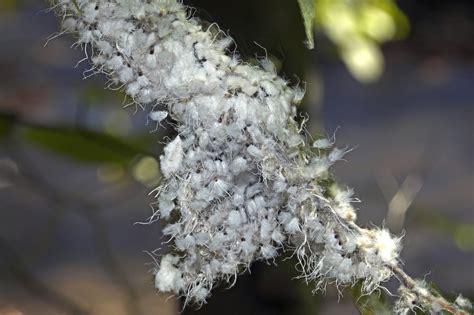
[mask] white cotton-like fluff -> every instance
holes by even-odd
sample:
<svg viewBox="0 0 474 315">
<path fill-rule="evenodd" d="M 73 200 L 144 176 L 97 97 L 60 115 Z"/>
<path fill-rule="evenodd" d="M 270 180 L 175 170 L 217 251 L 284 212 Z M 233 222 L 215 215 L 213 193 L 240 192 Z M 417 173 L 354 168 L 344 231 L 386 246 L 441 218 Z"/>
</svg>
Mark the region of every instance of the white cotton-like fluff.
<svg viewBox="0 0 474 315">
<path fill-rule="evenodd" d="M 301 231 L 300 229 L 299 222 L 298 218 L 292 218 L 285 226 L 285 231 L 290 234 L 294 234 Z"/>
<path fill-rule="evenodd" d="M 164 155 L 160 156 L 161 167 L 161 171 L 165 177 L 170 177 L 172 174 L 177 172 L 181 166 L 183 158 L 183 150 L 181 138 L 178 135 L 174 140 L 169 143 L 164 149 Z"/>
<path fill-rule="evenodd" d="M 374 247 L 377 251 L 378 255 L 383 262 L 393 264 L 395 263 L 399 255 L 400 245 L 399 239 L 393 238 L 387 230 L 379 230 L 375 232 L 374 241 Z"/>
<path fill-rule="evenodd" d="M 241 215 L 239 211 L 233 210 L 234 211 L 230 211 L 228 218 L 228 223 L 230 227 L 235 227 L 235 228 L 239 227 L 242 223 L 242 219 Z"/>
<path fill-rule="evenodd" d="M 155 275 L 155 285 L 160 291 L 165 292 L 175 292 L 181 290 L 183 285 L 182 278 L 181 279 L 182 274 L 180 270 L 174 266 L 179 261 L 178 257 L 170 255 L 166 255 L 161 259 L 160 267 Z"/>
<path fill-rule="evenodd" d="M 471 302 L 466 298 L 461 295 L 460 295 L 455 299 L 455 303 L 462 308 L 467 310 L 471 310 L 473 307 Z"/>
<path fill-rule="evenodd" d="M 239 174 L 246 169 L 247 165 L 247 161 L 243 158 L 242 157 L 238 157 L 232 161 L 231 166 L 231 171 L 235 174 Z"/>
<path fill-rule="evenodd" d="M 160 161 L 163 178 L 157 197 L 157 217 L 168 222 L 162 233 L 170 238 L 169 244 L 178 254 L 163 255 L 155 270 L 155 285 L 161 292 L 169 292 L 186 297 L 186 301 L 205 302 L 216 282 L 231 281 L 254 262 L 260 260 L 272 260 L 284 251 L 294 251 L 306 281 L 315 281 L 317 288 L 324 288 L 325 283 L 351 284 L 363 278 L 365 291 L 370 291 L 391 276 L 390 265 L 397 262 L 400 242 L 384 230 L 367 230 L 354 227 L 355 212 L 351 205 L 351 190 L 333 193 L 330 167 L 344 156 L 347 151 L 335 148 L 329 139 L 320 139 L 310 144 L 304 134 L 304 127 L 297 122 L 295 105 L 303 99 L 304 89 L 289 86 L 287 81 L 277 75 L 274 65 L 266 58 L 257 66 L 249 65 L 225 50 L 233 40 L 222 33 L 203 26 L 181 2 L 170 0 L 143 1 L 139 0 L 53 0 L 55 12 L 62 17 L 64 31 L 77 33 L 78 43 L 92 53 L 92 71 L 104 73 L 140 107 L 155 108 L 159 105 L 163 110 L 150 112 L 149 118 L 159 123 L 169 116 L 179 135 L 165 145 Z"/>
</svg>

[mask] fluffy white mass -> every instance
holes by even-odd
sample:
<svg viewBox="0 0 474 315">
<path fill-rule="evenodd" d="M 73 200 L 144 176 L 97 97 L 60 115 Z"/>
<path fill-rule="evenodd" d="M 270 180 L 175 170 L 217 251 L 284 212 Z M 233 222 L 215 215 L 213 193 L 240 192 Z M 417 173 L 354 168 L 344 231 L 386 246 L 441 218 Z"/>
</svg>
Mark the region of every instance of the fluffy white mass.
<svg viewBox="0 0 474 315">
<path fill-rule="evenodd" d="M 335 148 L 331 139 L 320 139 L 311 144 L 302 132 L 303 128 L 296 120 L 295 104 L 300 102 L 304 92 L 299 87 L 290 87 L 285 80 L 278 76 L 272 63 L 266 59 L 258 66 L 247 64 L 226 49 L 233 41 L 215 27 L 206 28 L 179 2 L 168 0 L 112 0 L 104 1 L 82 0 L 55 0 L 56 13 L 63 17 L 63 29 L 78 34 L 78 44 L 92 51 L 93 71 L 106 73 L 115 85 L 122 88 L 135 103 L 145 108 L 163 106 L 162 110 L 154 110 L 150 117 L 159 122 L 165 118 L 165 112 L 172 120 L 179 135 L 167 144 L 161 157 L 161 167 L 164 177 L 157 198 L 158 211 L 155 215 L 169 222 L 162 232 L 171 238 L 174 253 L 163 256 L 156 269 L 156 286 L 160 291 L 176 293 L 199 303 L 204 303 L 216 281 L 231 282 L 256 260 L 271 260 L 285 251 L 294 251 L 306 281 L 314 280 L 317 287 L 322 287 L 329 281 L 348 285 L 362 278 L 365 290 L 371 291 L 393 274 L 389 266 L 398 259 L 399 243 L 383 230 L 366 230 L 355 225 L 355 211 L 351 204 L 352 192 L 337 187 L 329 171 L 329 167 L 344 157 L 346 150 Z"/>
<path fill-rule="evenodd" d="M 183 158 L 183 147 L 181 139 L 178 135 L 177 137 L 165 146 L 164 151 L 164 155 L 160 156 L 161 166 L 161 171 L 166 178 L 168 178 L 174 173 L 178 172 L 182 164 Z"/>
</svg>

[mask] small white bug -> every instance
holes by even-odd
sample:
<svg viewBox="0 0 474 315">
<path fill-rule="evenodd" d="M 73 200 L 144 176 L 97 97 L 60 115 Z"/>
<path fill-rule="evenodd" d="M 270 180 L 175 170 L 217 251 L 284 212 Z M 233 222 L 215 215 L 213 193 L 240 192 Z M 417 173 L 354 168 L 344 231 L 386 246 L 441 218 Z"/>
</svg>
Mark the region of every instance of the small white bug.
<svg viewBox="0 0 474 315">
<path fill-rule="evenodd" d="M 303 99 L 306 91 L 305 92 L 305 88 L 302 88 L 298 86 L 294 88 L 293 92 L 292 103 L 296 105 L 299 105 Z"/>
<path fill-rule="evenodd" d="M 242 218 L 240 212 L 236 210 L 231 210 L 233 211 L 230 211 L 227 221 L 229 225 L 230 226 L 235 228 L 239 227 L 242 223 Z"/>
<path fill-rule="evenodd" d="M 162 123 L 160 122 L 167 118 L 168 114 L 168 112 L 166 111 L 154 111 L 149 113 L 149 118 L 154 121 L 158 123 Z"/>
<path fill-rule="evenodd" d="M 164 155 L 160 156 L 161 166 L 161 170 L 163 174 L 168 179 L 171 175 L 179 170 L 181 166 L 183 158 L 183 150 L 181 138 L 178 135 L 175 139 L 167 144 L 164 149 Z"/>
<path fill-rule="evenodd" d="M 334 143 L 328 140 L 330 139 L 324 138 L 320 139 L 319 139 L 313 142 L 313 148 L 322 149 L 326 149 L 332 147 L 333 144 Z"/>
<path fill-rule="evenodd" d="M 216 177 L 216 179 L 212 181 L 210 186 L 212 187 L 211 190 L 214 196 L 218 198 L 218 197 L 222 197 L 225 194 L 230 195 L 229 191 L 231 187 L 231 185 L 223 180 L 221 179 L 217 179 Z"/>
<path fill-rule="evenodd" d="M 345 155 L 346 154 L 352 150 L 346 148 L 344 149 L 334 148 L 331 152 L 328 157 L 330 162 L 332 162 L 332 163 L 342 159 Z"/>
<path fill-rule="evenodd" d="M 277 253 L 276 249 L 271 245 L 266 245 L 262 247 L 261 248 L 261 253 L 262 255 L 265 259 L 269 259 L 275 257 Z"/>
<path fill-rule="evenodd" d="M 278 244 L 280 244 L 286 239 L 285 235 L 283 235 L 278 227 L 274 229 L 271 236 L 272 240 Z"/>
<path fill-rule="evenodd" d="M 264 156 L 262 150 L 257 147 L 253 145 L 251 145 L 247 148 L 247 152 L 253 157 L 257 160 L 261 160 Z"/>
<path fill-rule="evenodd" d="M 118 71 L 119 78 L 121 82 L 126 83 L 132 81 L 134 78 L 134 74 L 132 69 L 127 67 L 125 67 Z"/>
<path fill-rule="evenodd" d="M 301 231 L 298 218 L 294 217 L 286 224 L 285 225 L 285 231 L 289 233 L 290 234 L 294 234 Z"/>
</svg>

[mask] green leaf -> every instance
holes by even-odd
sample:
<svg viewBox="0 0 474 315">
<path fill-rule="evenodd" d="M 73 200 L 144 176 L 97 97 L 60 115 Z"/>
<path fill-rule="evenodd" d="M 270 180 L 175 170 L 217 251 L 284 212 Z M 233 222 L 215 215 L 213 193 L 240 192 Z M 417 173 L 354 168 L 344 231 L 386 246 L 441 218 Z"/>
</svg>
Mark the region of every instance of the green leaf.
<svg viewBox="0 0 474 315">
<path fill-rule="evenodd" d="M 362 286 L 360 282 L 350 289 L 351 291 L 354 303 L 361 315 L 389 315 L 393 314 L 390 309 L 389 305 L 385 301 L 385 297 L 382 291 L 375 291 L 370 294 L 366 294 L 362 292 Z"/>
<path fill-rule="evenodd" d="M 398 7 L 394 0 L 368 0 L 346 1 L 322 0 L 314 0 L 314 23 L 317 30 L 322 31 L 337 48 L 339 54 L 354 78 L 363 83 L 370 83 L 379 79 L 383 71 L 384 65 L 384 60 L 381 48 L 382 44 L 390 41 L 402 39 L 406 36 L 410 28 L 408 19 Z"/>
<path fill-rule="evenodd" d="M 383 1 L 379 1 L 373 2 L 376 4 L 393 18 L 396 28 L 396 32 L 395 32 L 393 40 L 398 40 L 406 38 L 407 34 L 409 33 L 410 27 L 410 23 L 407 16 L 404 13 L 397 5 L 396 1 L 388 0 Z"/>
<path fill-rule="evenodd" d="M 302 14 L 305 29 L 307 40 L 306 44 L 309 49 L 313 49 L 314 47 L 314 43 L 313 30 L 315 14 L 315 7 L 314 0 L 298 0 L 298 3 L 300 8 L 301 16 Z"/>
<path fill-rule="evenodd" d="M 34 144 L 57 154 L 77 160 L 88 162 L 112 162 L 125 163 L 129 161 L 138 154 L 143 154 L 143 150 L 113 136 L 98 132 L 87 130 L 82 130 L 65 126 L 54 127 L 36 126 L 29 125 L 24 127 L 21 132 L 23 139 Z"/>
</svg>

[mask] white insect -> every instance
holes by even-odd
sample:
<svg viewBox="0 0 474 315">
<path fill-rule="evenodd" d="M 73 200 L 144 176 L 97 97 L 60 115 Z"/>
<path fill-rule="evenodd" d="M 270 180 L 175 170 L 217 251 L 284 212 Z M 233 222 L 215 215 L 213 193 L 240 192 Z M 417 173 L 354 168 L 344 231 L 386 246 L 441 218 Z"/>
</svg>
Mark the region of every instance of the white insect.
<svg viewBox="0 0 474 315">
<path fill-rule="evenodd" d="M 149 118 L 154 121 L 158 123 L 162 123 L 160 122 L 167 118 L 168 114 L 168 112 L 166 111 L 154 111 L 149 113 Z"/>
<path fill-rule="evenodd" d="M 161 170 L 164 176 L 168 178 L 179 170 L 181 166 L 183 158 L 183 150 L 181 138 L 178 135 L 175 139 L 167 144 L 164 149 L 164 155 L 160 156 L 161 166 Z"/>
<path fill-rule="evenodd" d="M 333 143 L 329 139 L 325 138 L 321 138 L 323 139 L 319 139 L 313 142 L 313 148 L 322 149 L 327 149 L 331 147 L 332 147 Z"/>
</svg>

